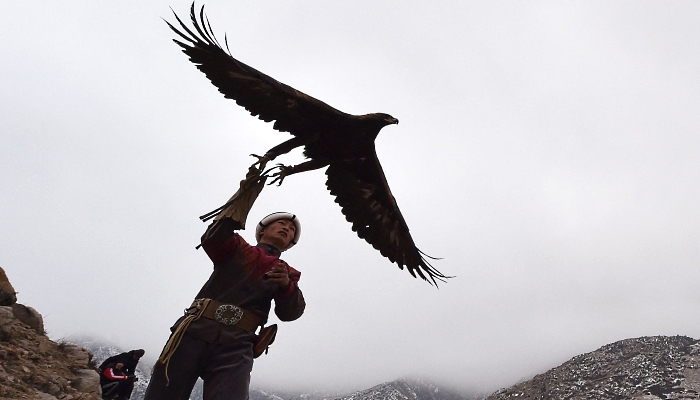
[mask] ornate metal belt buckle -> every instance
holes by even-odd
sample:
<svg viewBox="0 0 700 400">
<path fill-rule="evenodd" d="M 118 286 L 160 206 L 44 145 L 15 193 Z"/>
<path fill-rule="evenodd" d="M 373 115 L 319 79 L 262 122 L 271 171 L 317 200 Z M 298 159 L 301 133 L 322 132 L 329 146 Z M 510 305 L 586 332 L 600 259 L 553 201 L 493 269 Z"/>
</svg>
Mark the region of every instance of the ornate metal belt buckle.
<svg viewBox="0 0 700 400">
<path fill-rule="evenodd" d="M 220 323 L 227 325 L 234 325 L 238 323 L 241 319 L 243 315 L 243 310 L 239 307 L 234 305 L 228 304 L 223 304 L 218 307 L 215 311 L 215 320 Z"/>
</svg>

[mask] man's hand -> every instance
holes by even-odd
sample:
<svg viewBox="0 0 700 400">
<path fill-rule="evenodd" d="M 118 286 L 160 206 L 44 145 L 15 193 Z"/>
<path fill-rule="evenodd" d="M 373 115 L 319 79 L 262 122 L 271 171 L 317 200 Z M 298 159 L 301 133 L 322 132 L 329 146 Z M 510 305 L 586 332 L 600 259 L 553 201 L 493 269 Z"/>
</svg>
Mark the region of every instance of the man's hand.
<svg viewBox="0 0 700 400">
<path fill-rule="evenodd" d="M 279 264 L 274 267 L 269 271 L 265 275 L 269 281 L 277 284 L 280 289 L 284 289 L 288 287 L 290 283 L 288 266 L 285 262 L 280 260 Z"/>
<path fill-rule="evenodd" d="M 217 221 L 223 218 L 230 218 L 238 223 L 237 229 L 244 229 L 246 220 L 249 212 L 258 196 L 264 187 L 268 175 L 261 174 L 261 170 L 250 167 L 245 179 L 240 182 L 240 188 L 229 200 L 226 204 L 210 212 L 199 217 L 202 221 L 206 221 L 212 218 Z"/>
</svg>

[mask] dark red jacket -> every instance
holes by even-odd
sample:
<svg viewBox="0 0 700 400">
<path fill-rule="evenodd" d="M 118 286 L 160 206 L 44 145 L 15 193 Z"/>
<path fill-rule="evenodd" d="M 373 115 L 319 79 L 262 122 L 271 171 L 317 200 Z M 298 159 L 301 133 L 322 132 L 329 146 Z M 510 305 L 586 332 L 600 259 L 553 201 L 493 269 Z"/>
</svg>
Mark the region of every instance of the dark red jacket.
<svg viewBox="0 0 700 400">
<path fill-rule="evenodd" d="M 224 303 L 237 305 L 256 314 L 266 321 L 274 299 L 275 305 L 274 312 L 281 321 L 291 321 L 301 317 L 305 308 L 305 302 L 301 290 L 297 287 L 301 273 L 293 268 L 289 268 L 291 285 L 281 291 L 276 284 L 263 279 L 263 275 L 280 262 L 280 252 L 272 246 L 261 244 L 251 246 L 233 230 L 234 222 L 228 217 L 211 224 L 202 237 L 202 246 L 213 263 L 214 271 L 195 298 L 210 298 Z M 252 339 L 253 334 L 234 327 L 223 325 L 209 319 L 201 318 L 190 325 L 187 333 L 206 341 L 225 343 L 241 339 Z"/>
<path fill-rule="evenodd" d="M 113 367 L 109 367 L 104 370 L 102 374 L 104 378 L 108 381 L 125 381 L 130 378 L 123 372 L 124 371 L 114 369 Z"/>
</svg>

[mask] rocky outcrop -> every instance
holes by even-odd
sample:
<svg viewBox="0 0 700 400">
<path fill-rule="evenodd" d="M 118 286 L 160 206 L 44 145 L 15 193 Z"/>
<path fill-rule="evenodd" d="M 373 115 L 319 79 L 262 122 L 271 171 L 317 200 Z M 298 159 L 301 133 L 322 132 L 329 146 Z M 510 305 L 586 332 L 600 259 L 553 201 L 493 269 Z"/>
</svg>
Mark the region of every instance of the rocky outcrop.
<svg viewBox="0 0 700 400">
<path fill-rule="evenodd" d="M 20 321 L 31 328 L 36 332 L 41 335 L 45 334 L 43 320 L 43 318 L 34 308 L 23 305 L 23 304 L 16 303 L 11 306 L 14 316 Z"/>
<path fill-rule="evenodd" d="M 0 306 L 10 306 L 16 302 L 16 293 L 7 276 L 4 270 L 0 266 Z"/>
<path fill-rule="evenodd" d="M 0 268 L 0 306 L 7 306 L 11 307 L 15 318 L 16 318 L 33 329 L 40 334 L 44 334 L 44 326 L 42 316 L 33 308 L 17 303 L 16 291 L 9 280 L 4 269 Z"/>
<path fill-rule="evenodd" d="M 624 340 L 602 347 L 595 351 L 577 356 L 558 367 L 507 389 L 503 389 L 488 397 L 487 400 L 524 399 L 574 399 L 642 399 L 646 400 L 669 399 L 700 399 L 700 341 L 684 336 L 667 337 L 663 336 L 655 336 Z"/>
<path fill-rule="evenodd" d="M 16 320 L 10 307 L 0 306 L 0 342 L 9 340 L 12 335 L 12 326 Z"/>
<path fill-rule="evenodd" d="M 44 334 L 43 321 L 40 314 L 30 307 L 18 305 L 15 298 L 9 305 L 0 306 L 0 400 L 34 399 L 51 400 L 101 400 L 101 389 L 99 383 L 99 376 L 95 369 L 91 352 L 76 346 L 52 341 Z M 3 270 L 0 277 L 6 280 L 7 286 L 0 279 L 0 291 L 5 291 L 11 286 Z"/>
</svg>

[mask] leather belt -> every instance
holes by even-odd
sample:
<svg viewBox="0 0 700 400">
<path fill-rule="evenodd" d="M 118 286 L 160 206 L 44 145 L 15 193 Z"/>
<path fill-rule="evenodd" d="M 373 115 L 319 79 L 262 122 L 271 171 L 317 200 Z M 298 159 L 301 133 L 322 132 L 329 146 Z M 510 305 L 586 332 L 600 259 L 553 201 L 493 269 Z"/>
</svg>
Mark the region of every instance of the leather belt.
<svg viewBox="0 0 700 400">
<path fill-rule="evenodd" d="M 236 327 L 253 333 L 262 322 L 262 318 L 255 314 L 240 307 L 235 305 L 222 303 L 212 299 L 207 303 L 202 299 L 195 299 L 189 310 L 197 310 L 206 304 L 206 308 L 202 312 L 201 316 L 218 322 L 224 325 Z"/>
</svg>

